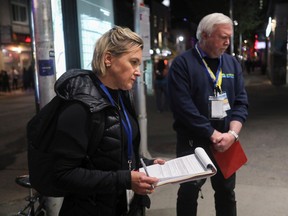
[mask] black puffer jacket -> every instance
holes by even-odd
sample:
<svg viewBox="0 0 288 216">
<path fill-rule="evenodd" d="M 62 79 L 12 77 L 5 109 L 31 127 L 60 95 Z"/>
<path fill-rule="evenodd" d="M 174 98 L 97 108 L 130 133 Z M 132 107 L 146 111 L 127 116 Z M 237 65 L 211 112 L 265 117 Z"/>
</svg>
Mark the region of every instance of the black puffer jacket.
<svg viewBox="0 0 288 216">
<path fill-rule="evenodd" d="M 105 94 L 101 89 L 97 81 L 97 77 L 91 71 L 81 70 L 70 70 L 60 77 L 55 84 L 55 90 L 58 96 L 68 101 L 67 102 L 59 117 L 55 140 L 53 144 L 53 151 L 56 155 L 54 163 L 54 185 L 67 193 L 64 200 L 61 210 L 60 215 L 77 215 L 81 216 L 90 215 L 121 215 L 126 209 L 126 189 L 130 189 L 131 185 L 131 177 L 127 162 L 127 147 L 123 141 L 123 132 L 120 119 L 119 111 L 116 107 L 112 106 Z M 93 153 L 88 142 L 91 140 L 91 115 L 96 112 L 101 113 L 105 124 L 101 140 Z M 127 110 L 134 119 L 137 122 L 136 116 L 129 92 L 122 92 L 124 104 Z M 134 160 L 134 164 L 138 169 L 139 159 L 139 149 L 140 137 L 139 128 L 137 123 L 137 132 L 138 136 L 133 139 Z M 91 158 L 87 162 L 87 155 Z"/>
</svg>

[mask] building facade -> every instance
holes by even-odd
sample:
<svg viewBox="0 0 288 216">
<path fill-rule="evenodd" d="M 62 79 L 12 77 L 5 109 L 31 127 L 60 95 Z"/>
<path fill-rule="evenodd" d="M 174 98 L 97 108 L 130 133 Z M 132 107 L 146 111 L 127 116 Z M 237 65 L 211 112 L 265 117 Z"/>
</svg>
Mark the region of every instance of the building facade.
<svg viewBox="0 0 288 216">
<path fill-rule="evenodd" d="M 268 24 L 266 29 L 267 45 L 267 66 L 268 74 L 271 80 L 272 84 L 277 85 L 284 85 L 288 83 L 288 23 L 288 13 L 287 15 L 288 8 L 288 4 L 286 0 L 276 0 L 274 1 L 270 1 L 270 6 L 267 14 L 269 18 Z"/>
<path fill-rule="evenodd" d="M 31 63 L 31 36 L 29 13 L 29 9 L 28 0 L 1 0 L 0 15 L 0 48 L 1 46 L 0 55 L 0 70 L 7 71 L 10 76 L 11 74 L 11 68 L 15 67 L 19 74 L 20 79 L 24 68 L 28 68 Z"/>
</svg>

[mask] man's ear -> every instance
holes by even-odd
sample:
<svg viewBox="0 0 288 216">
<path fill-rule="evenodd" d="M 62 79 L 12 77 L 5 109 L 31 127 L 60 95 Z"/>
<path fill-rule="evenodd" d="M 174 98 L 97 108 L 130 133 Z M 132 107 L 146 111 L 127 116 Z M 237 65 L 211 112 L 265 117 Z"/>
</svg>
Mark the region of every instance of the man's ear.
<svg viewBox="0 0 288 216">
<path fill-rule="evenodd" d="M 203 39 L 207 39 L 208 35 L 209 36 L 206 32 L 203 32 L 202 31 L 201 36 Z"/>
<path fill-rule="evenodd" d="M 105 65 L 111 65 L 112 56 L 110 52 L 106 52 L 104 56 L 104 61 Z"/>
</svg>

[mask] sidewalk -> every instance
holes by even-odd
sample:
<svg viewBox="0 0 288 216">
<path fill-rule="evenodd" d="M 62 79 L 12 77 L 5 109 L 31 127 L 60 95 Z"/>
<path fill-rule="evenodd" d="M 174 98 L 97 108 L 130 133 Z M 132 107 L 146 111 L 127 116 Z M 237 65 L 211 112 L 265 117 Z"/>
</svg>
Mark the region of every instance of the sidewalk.
<svg viewBox="0 0 288 216">
<path fill-rule="evenodd" d="M 236 191 L 238 210 L 238 215 L 243 216 L 287 216 L 288 208 L 286 200 L 288 196 L 288 151 L 287 147 L 288 119 L 287 110 L 288 86 L 278 87 L 271 86 L 266 76 L 261 75 L 257 72 L 249 75 L 245 74 L 245 81 L 250 102 L 249 117 L 240 135 L 241 142 L 248 158 L 248 162 L 237 174 L 237 182 Z M 6 165 L 1 169 L 0 176 L 0 191 L 1 195 L 0 200 L 0 216 L 6 216 L 16 212 L 25 205 L 24 197 L 28 195 L 28 191 L 15 184 L 15 176 L 27 173 L 27 162 L 24 141 L 25 125 L 27 118 L 35 113 L 34 96 L 32 95 L 23 94 L 19 99 L 19 104 L 13 99 L 8 105 L 6 101 L 7 96 L 0 95 L 0 106 L 1 110 L 7 106 L 7 111 L 0 112 L 1 124 L 1 134 L 0 143 L 4 143 L 4 147 L 1 146 L 1 152 L 0 165 Z M 152 157 L 158 157 L 170 159 L 175 157 L 176 135 L 172 128 L 173 119 L 171 112 L 158 113 L 156 110 L 155 96 L 147 96 L 148 145 L 148 149 Z M 147 212 L 146 216 L 176 216 L 176 201 L 178 185 L 166 185 L 156 189 L 154 193 L 150 195 L 152 203 L 150 208 Z M 209 216 L 215 215 L 213 193 L 209 179 L 203 188 L 204 199 L 199 199 L 199 216 Z M 13 150 L 18 143 L 22 143 L 21 150 Z M 13 119 L 7 119 L 8 114 L 12 116 L 19 115 Z M 11 128 L 15 127 L 14 134 Z M 5 140 L 13 140 L 10 142 L 5 142 Z M 9 150 L 14 153 L 5 152 Z"/>
<path fill-rule="evenodd" d="M 278 87 L 272 86 L 266 75 L 261 75 L 259 70 L 249 74 L 244 74 L 246 87 L 248 93 L 250 105 L 249 110 L 249 117 L 240 134 L 241 142 L 248 158 L 248 163 L 237 172 L 236 197 L 237 201 L 238 215 L 243 216 L 288 216 L 288 206 L 286 201 L 288 194 L 288 171 L 287 167 L 288 163 L 287 159 L 288 155 L 287 146 L 288 122 L 288 106 L 286 102 L 288 97 L 288 86 Z M 171 113 L 166 113 L 160 114 L 155 112 L 156 108 L 151 106 L 153 99 L 148 97 L 148 124 L 149 128 L 148 133 L 148 144 L 150 153 L 154 157 L 160 156 L 167 159 L 175 157 L 175 145 L 176 141 L 175 134 L 171 128 L 173 122 Z M 147 212 L 146 216 L 176 216 L 176 204 L 178 185 L 166 185 L 158 188 L 150 196 L 152 202 L 151 207 Z M 198 216 L 215 216 L 214 203 L 214 196 L 209 179 L 203 187 L 204 199 L 199 199 L 198 208 Z"/>
</svg>

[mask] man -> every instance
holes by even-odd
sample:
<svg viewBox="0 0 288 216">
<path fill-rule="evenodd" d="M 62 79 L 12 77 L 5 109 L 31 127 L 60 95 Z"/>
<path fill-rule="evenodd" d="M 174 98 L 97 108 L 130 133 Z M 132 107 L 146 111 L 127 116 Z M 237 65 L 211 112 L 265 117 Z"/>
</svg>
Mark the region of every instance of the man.
<svg viewBox="0 0 288 216">
<path fill-rule="evenodd" d="M 175 120 L 173 126 L 177 134 L 177 157 L 193 153 L 195 148 L 199 146 L 204 148 L 209 155 L 213 159 L 211 151 L 213 147 L 216 151 L 225 152 L 238 139 L 238 135 L 247 116 L 248 102 L 247 95 L 245 90 L 241 67 L 235 58 L 225 53 L 230 43 L 230 38 L 233 32 L 233 26 L 230 18 L 220 13 L 214 13 L 204 17 L 200 22 L 197 31 L 197 36 L 198 42 L 193 49 L 187 51 L 175 58 L 170 68 L 168 76 L 168 89 L 171 101 L 171 109 Z M 215 193 L 215 207 L 217 216 L 236 216 L 235 183 L 235 173 L 226 180 L 218 167 L 218 171 L 216 175 L 211 178 L 211 183 Z M 177 216 L 197 216 L 197 201 L 199 192 L 205 180 L 193 182 L 181 184 L 178 192 L 177 205 Z"/>
</svg>

